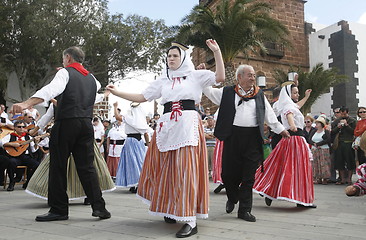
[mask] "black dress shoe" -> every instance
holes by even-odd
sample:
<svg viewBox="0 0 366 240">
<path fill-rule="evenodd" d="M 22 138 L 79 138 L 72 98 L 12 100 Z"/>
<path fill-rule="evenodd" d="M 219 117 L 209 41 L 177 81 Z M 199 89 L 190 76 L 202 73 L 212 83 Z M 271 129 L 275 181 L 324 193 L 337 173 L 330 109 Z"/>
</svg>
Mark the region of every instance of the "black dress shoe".
<svg viewBox="0 0 366 240">
<path fill-rule="evenodd" d="M 7 190 L 8 191 L 13 191 L 14 189 L 15 182 L 10 182 L 8 187 Z"/>
<path fill-rule="evenodd" d="M 317 205 L 314 204 L 307 206 L 301 204 L 297 204 L 297 207 L 304 208 L 317 208 Z"/>
<path fill-rule="evenodd" d="M 221 192 L 221 190 L 225 188 L 224 184 L 220 184 L 216 189 L 215 187 L 214 193 L 217 194 Z"/>
<path fill-rule="evenodd" d="M 256 217 L 249 212 L 238 212 L 238 218 L 242 219 L 246 221 L 252 222 L 256 222 Z"/>
<path fill-rule="evenodd" d="M 164 221 L 167 223 L 171 224 L 175 224 L 176 222 L 176 220 L 171 218 L 167 217 L 164 216 Z"/>
<path fill-rule="evenodd" d="M 105 209 L 103 210 L 94 210 L 92 214 L 93 217 L 99 217 L 101 219 L 107 219 L 111 218 L 111 213 Z"/>
<path fill-rule="evenodd" d="M 191 236 L 197 233 L 198 232 L 197 229 L 197 225 L 193 228 L 188 224 L 184 224 L 182 228 L 176 233 L 176 237 L 179 238 L 183 238 Z"/>
<path fill-rule="evenodd" d="M 62 215 L 54 213 L 48 212 L 48 213 L 41 215 L 36 216 L 35 220 L 38 221 L 51 221 L 66 220 L 68 219 L 68 215 Z"/>
<path fill-rule="evenodd" d="M 133 187 L 130 189 L 131 193 L 137 193 L 137 187 Z"/>
<path fill-rule="evenodd" d="M 265 198 L 265 202 L 267 206 L 271 206 L 272 200 L 266 197 Z"/>
<path fill-rule="evenodd" d="M 228 200 L 226 203 L 226 212 L 229 213 L 230 213 L 234 210 L 235 204 Z"/>
</svg>

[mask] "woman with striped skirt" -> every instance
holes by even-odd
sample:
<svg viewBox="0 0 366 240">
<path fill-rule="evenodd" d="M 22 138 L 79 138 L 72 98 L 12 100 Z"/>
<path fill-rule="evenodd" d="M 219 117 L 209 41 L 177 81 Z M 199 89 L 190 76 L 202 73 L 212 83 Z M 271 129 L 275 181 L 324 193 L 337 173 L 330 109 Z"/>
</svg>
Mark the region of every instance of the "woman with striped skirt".
<svg viewBox="0 0 366 240">
<path fill-rule="evenodd" d="M 195 104 L 200 103 L 203 88 L 213 85 L 217 82 L 223 82 L 225 77 L 224 67 L 219 46 L 214 40 L 207 40 L 206 44 L 213 52 L 216 64 L 216 74 L 207 70 L 195 70 L 192 62 L 186 52 L 188 48 L 181 44 L 175 42 L 167 51 L 167 62 L 164 74 L 150 84 L 142 94 L 135 94 L 119 91 L 112 85 L 106 86 L 113 94 L 134 102 L 143 102 L 161 98 L 161 103 L 164 107 L 164 113 L 157 123 L 156 129 L 149 146 L 144 163 L 139 182 L 137 196 L 150 206 L 149 210 L 151 214 L 164 217 L 166 223 L 174 223 L 179 220 L 187 223 L 176 233 L 176 238 L 188 237 L 197 233 L 196 217 L 208 218 L 208 169 L 206 157 L 206 147 L 203 129 L 200 116 L 195 110 Z"/>
</svg>

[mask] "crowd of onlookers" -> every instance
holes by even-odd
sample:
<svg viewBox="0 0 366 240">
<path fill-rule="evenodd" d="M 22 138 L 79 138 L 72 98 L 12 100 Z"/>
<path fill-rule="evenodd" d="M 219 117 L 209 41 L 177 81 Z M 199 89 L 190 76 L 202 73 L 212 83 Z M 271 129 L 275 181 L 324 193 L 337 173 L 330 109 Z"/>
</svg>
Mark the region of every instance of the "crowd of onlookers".
<svg viewBox="0 0 366 240">
<path fill-rule="evenodd" d="M 328 116 L 324 114 L 314 117 L 310 115 L 305 116 L 303 133 L 311 151 L 313 171 L 313 178 L 314 184 L 325 184 L 333 183 L 339 185 L 353 185 L 352 176 L 357 166 L 366 163 L 366 159 L 364 151 L 360 147 L 362 136 L 366 129 L 366 107 L 358 107 L 357 114 L 358 121 L 349 115 L 349 110 L 345 107 L 333 109 L 333 116 Z M 28 166 L 28 180 L 48 150 L 48 137 L 41 139 L 37 139 L 35 147 L 27 150 L 25 154 L 15 157 L 8 155 L 3 147 L 10 141 L 19 140 L 21 135 L 25 140 L 30 138 L 24 135 L 29 135 L 36 136 L 34 129 L 41 116 L 35 108 L 28 109 L 22 113 L 13 114 L 9 116 L 5 111 L 5 106 L 0 104 L 0 126 L 3 132 L 1 136 L 1 163 L 0 168 L 8 170 L 8 173 L 13 173 L 16 178 L 10 180 L 8 191 L 14 190 L 14 184 L 22 178 L 22 172 L 17 169 L 17 166 L 24 165 Z M 93 122 L 96 143 L 105 159 L 112 177 L 115 178 L 116 172 L 116 158 L 119 158 L 126 134 L 124 132 L 124 125 L 123 121 L 117 121 L 115 117 L 107 119 L 104 113 L 100 111 L 98 115 L 94 117 Z M 214 135 L 215 123 L 215 117 L 208 106 L 204 110 L 201 106 L 197 106 L 197 110 L 201 117 L 205 134 L 208 157 L 208 164 L 211 175 L 212 167 L 211 165 L 213 153 L 216 143 L 216 139 Z M 149 132 L 150 138 L 156 128 L 160 115 L 156 113 L 151 117 L 146 116 L 146 121 L 150 128 Z M 263 144 L 265 159 L 272 150 L 270 145 L 272 137 L 270 130 L 266 128 L 265 131 L 266 138 Z M 45 129 L 36 130 L 40 134 L 46 132 L 50 125 Z M 4 179 L 0 173 L 0 182 L 3 186 Z M 122 111 L 115 106 L 118 115 Z M 20 135 L 16 138 L 8 137 L 13 135 Z"/>
</svg>

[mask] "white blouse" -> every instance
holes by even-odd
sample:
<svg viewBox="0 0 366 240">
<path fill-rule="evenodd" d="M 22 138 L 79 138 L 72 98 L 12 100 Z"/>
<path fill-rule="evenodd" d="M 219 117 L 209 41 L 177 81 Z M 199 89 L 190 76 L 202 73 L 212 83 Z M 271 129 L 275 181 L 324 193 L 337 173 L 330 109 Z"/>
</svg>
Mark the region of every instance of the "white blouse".
<svg viewBox="0 0 366 240">
<path fill-rule="evenodd" d="M 164 104 L 171 101 L 176 102 L 180 100 L 194 100 L 196 104 L 200 103 L 202 95 L 202 89 L 206 87 L 214 85 L 216 81 L 216 77 L 214 72 L 206 70 L 196 70 L 198 71 L 193 71 L 184 78 L 175 78 L 173 74 L 170 80 L 164 77 L 158 79 L 150 84 L 150 86 L 142 93 L 147 100 L 150 101 L 162 97 L 161 104 Z M 184 111 L 170 112 L 163 114 L 157 123 L 156 134 L 156 138 L 158 149 L 162 152 L 178 149 L 185 146 L 198 146 L 199 135 L 198 131 L 199 117 L 198 113 L 194 110 L 186 110 Z"/>
<path fill-rule="evenodd" d="M 126 134 L 125 134 L 123 125 L 119 125 L 121 126 L 115 126 L 111 128 L 108 134 L 108 138 L 111 140 L 120 140 L 126 139 Z M 109 147 L 108 156 L 113 157 L 120 157 L 121 151 L 122 151 L 123 145 L 118 145 L 112 144 L 111 145 L 112 141 L 110 141 Z"/>
</svg>

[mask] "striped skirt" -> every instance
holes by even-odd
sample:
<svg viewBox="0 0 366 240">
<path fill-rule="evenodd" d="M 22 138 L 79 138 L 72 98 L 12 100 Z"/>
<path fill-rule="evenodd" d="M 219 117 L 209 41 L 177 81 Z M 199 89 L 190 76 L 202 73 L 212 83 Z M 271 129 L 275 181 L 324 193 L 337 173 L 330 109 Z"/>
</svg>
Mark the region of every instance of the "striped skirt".
<svg viewBox="0 0 366 240">
<path fill-rule="evenodd" d="M 137 196 L 150 206 L 149 211 L 152 215 L 165 216 L 180 221 L 193 221 L 197 218 L 208 218 L 209 189 L 208 182 L 208 172 L 206 147 L 202 124 L 199 122 L 199 141 L 198 146 L 187 146 L 174 150 L 166 152 L 159 152 L 156 143 L 156 132 L 153 136 L 147 152 L 145 160 L 140 178 Z"/>
<path fill-rule="evenodd" d="M 125 187 L 130 187 L 137 186 L 140 176 L 141 171 L 146 153 L 146 149 L 143 140 L 138 141 L 135 137 L 127 137 L 121 152 L 120 160 L 118 166 L 116 174 L 116 183 L 115 181 L 116 186 Z"/>
<path fill-rule="evenodd" d="M 111 176 L 114 177 L 116 176 L 116 174 L 118 166 L 120 159 L 120 157 L 114 157 L 108 156 L 107 159 L 107 166 Z"/>
<path fill-rule="evenodd" d="M 307 206 L 313 205 L 314 197 L 314 193 L 312 175 L 312 169 L 310 161 L 310 150 L 306 142 L 305 138 L 298 136 L 292 136 L 289 138 L 283 138 L 263 163 L 264 171 L 262 172 L 260 167 L 257 169 L 255 177 L 254 191 L 263 195 L 273 200 L 285 200 L 291 202 L 298 203 Z"/>
<path fill-rule="evenodd" d="M 223 182 L 221 177 L 222 165 L 222 154 L 224 142 L 217 139 L 216 138 L 216 143 L 212 160 L 212 178 L 214 183 L 218 183 L 222 184 Z"/>
<path fill-rule="evenodd" d="M 37 197 L 44 199 L 48 199 L 48 190 L 49 168 L 50 159 L 49 154 L 41 163 L 34 173 L 28 184 L 26 192 Z M 67 168 L 67 192 L 69 200 L 73 200 L 87 197 L 85 193 L 79 179 L 73 157 L 70 155 Z M 94 165 L 102 192 L 113 191 L 115 188 L 114 184 L 111 178 L 105 161 L 99 150 L 96 144 L 94 142 L 94 154 L 95 152 Z"/>
</svg>

